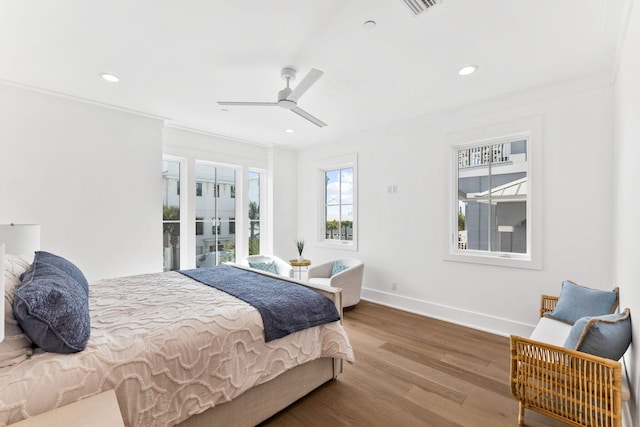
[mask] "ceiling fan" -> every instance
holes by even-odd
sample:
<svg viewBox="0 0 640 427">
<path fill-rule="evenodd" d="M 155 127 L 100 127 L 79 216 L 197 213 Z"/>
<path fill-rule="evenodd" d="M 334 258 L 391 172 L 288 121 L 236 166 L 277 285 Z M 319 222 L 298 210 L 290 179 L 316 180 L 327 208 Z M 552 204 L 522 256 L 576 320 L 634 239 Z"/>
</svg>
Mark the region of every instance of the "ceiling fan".
<svg viewBox="0 0 640 427">
<path fill-rule="evenodd" d="M 287 109 L 310 121 L 320 127 L 325 127 L 327 124 L 297 106 L 297 102 L 302 95 L 324 74 L 324 72 L 313 68 L 296 87 L 295 89 L 290 89 L 290 82 L 296 79 L 296 70 L 290 67 L 286 67 L 281 70 L 281 76 L 286 82 L 286 87 L 278 92 L 277 102 L 234 102 L 218 101 L 217 103 L 222 106 L 276 106 Z"/>
</svg>

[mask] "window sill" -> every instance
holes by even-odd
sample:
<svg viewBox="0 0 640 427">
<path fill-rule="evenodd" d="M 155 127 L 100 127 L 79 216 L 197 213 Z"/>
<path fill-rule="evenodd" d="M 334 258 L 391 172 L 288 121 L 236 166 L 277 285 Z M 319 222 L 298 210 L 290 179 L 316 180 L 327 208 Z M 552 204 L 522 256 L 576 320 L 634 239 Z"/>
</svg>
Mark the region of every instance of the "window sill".
<svg viewBox="0 0 640 427">
<path fill-rule="evenodd" d="M 525 255 L 513 254 L 487 253 L 476 251 L 469 251 L 464 253 L 458 252 L 450 252 L 444 254 L 444 260 L 449 261 L 470 263 L 514 268 L 531 269 L 540 270 L 542 267 L 540 259 Z"/>
<path fill-rule="evenodd" d="M 357 243 L 354 241 L 330 240 L 322 240 L 318 242 L 318 247 L 329 248 L 337 250 L 357 251 Z"/>
</svg>

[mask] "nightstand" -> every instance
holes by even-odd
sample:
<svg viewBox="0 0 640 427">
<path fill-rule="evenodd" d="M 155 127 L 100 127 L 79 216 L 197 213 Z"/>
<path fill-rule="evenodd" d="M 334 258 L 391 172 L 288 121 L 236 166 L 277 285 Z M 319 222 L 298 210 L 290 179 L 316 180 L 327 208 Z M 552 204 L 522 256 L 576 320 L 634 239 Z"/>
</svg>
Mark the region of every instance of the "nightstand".
<svg viewBox="0 0 640 427">
<path fill-rule="evenodd" d="M 80 426 L 103 427 L 124 427 L 124 425 L 114 390 L 110 390 L 64 406 L 63 406 L 16 423 L 11 425 L 17 427 L 59 427 Z"/>
</svg>

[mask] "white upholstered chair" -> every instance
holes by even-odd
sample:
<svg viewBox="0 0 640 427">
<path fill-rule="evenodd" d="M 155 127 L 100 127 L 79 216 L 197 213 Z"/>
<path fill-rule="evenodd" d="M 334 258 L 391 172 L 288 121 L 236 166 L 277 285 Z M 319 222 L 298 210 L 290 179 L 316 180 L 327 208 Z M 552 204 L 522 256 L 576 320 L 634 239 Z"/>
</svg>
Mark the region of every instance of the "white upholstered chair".
<svg viewBox="0 0 640 427">
<path fill-rule="evenodd" d="M 254 263 L 267 263 L 274 262 L 277 274 L 283 276 L 291 278 L 293 277 L 293 269 L 291 265 L 287 262 L 278 257 L 271 255 L 252 255 L 242 260 L 239 264 L 250 267 L 249 262 Z"/>
<path fill-rule="evenodd" d="M 364 263 L 358 259 L 350 258 L 343 258 L 337 260 L 311 267 L 308 271 L 308 281 L 314 284 L 339 288 L 343 288 L 343 307 L 354 307 L 360 300 L 364 267 Z M 348 268 L 333 275 L 331 275 L 333 267 L 336 262 Z"/>
</svg>

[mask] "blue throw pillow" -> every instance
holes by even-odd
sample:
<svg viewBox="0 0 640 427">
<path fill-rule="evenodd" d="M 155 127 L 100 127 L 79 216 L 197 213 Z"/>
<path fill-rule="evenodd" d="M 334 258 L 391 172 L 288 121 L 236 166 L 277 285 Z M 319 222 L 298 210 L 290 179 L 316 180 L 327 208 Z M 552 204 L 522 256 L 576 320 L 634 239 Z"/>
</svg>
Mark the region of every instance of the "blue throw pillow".
<svg viewBox="0 0 640 427">
<path fill-rule="evenodd" d="M 581 286 L 569 281 L 564 281 L 559 299 L 553 312 L 546 313 L 545 316 L 571 324 L 574 324 L 578 319 L 588 316 L 597 316 L 609 314 L 614 310 L 617 304 L 618 296 L 617 291 L 605 291 L 593 289 Z"/>
<path fill-rule="evenodd" d="M 344 265 L 338 262 L 334 262 L 333 266 L 332 267 L 331 276 L 333 276 L 349 268 L 349 267 L 350 266 Z"/>
<path fill-rule="evenodd" d="M 30 273 L 15 292 L 15 297 L 13 306 L 15 319 L 34 344 L 46 351 L 60 353 L 70 353 L 82 351 L 85 347 L 90 335 L 90 321 L 88 297 L 85 287 L 72 277 L 59 268 L 47 263 L 36 261 Z"/>
<path fill-rule="evenodd" d="M 275 262 L 249 262 L 249 266 L 252 268 L 272 273 L 277 274 L 277 271 L 275 266 Z"/>
<path fill-rule="evenodd" d="M 618 361 L 624 354 L 631 342 L 631 321 L 628 307 L 624 312 L 594 317 L 584 317 L 576 321 L 569 334 L 563 347 Z"/>
<path fill-rule="evenodd" d="M 63 257 L 44 251 L 36 251 L 31 268 L 20 276 L 20 281 L 27 281 L 32 273 L 33 267 L 37 261 L 55 266 L 73 278 L 84 287 L 85 291 L 89 294 L 89 287 L 87 279 L 78 267 Z"/>
</svg>

